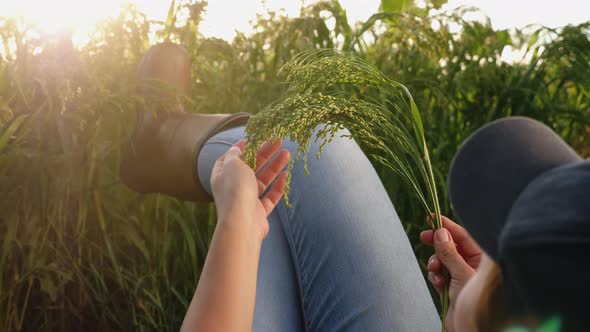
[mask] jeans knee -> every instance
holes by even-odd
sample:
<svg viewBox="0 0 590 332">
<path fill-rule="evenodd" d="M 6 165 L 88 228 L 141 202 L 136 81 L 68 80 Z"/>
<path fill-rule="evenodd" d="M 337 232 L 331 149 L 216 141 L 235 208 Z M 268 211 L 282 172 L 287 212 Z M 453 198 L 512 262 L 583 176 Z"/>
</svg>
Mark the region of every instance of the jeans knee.
<svg viewBox="0 0 590 332">
<path fill-rule="evenodd" d="M 328 152 L 331 158 L 353 161 L 360 157 L 364 159 L 364 154 L 359 146 L 352 136 L 348 129 L 344 128 L 337 131 L 331 141 L 324 146 L 324 151 Z M 321 140 L 316 140 L 317 136 L 316 135 L 312 141 L 313 142 L 310 148 L 310 153 L 312 152 L 317 153 L 321 145 Z"/>
</svg>

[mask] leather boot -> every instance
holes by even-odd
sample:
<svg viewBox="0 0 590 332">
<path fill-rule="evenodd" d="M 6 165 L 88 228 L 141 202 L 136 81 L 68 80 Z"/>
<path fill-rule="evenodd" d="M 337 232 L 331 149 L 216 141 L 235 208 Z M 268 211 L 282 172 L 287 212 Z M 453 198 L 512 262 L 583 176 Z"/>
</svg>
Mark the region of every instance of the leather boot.
<svg viewBox="0 0 590 332">
<path fill-rule="evenodd" d="M 184 112 L 180 98 L 191 93 L 191 65 L 189 55 L 183 47 L 172 43 L 162 43 L 151 48 L 144 56 L 138 68 L 139 93 L 146 99 L 145 108 L 140 111 L 132 138 L 121 164 L 121 180 L 133 190 L 142 193 L 158 192 L 184 200 L 199 202 L 208 202 L 212 200 L 210 196 L 202 187 L 198 178 L 197 169 L 198 154 L 208 138 L 223 130 L 246 124 L 251 114 L 246 113 L 226 114 L 198 114 Z"/>
</svg>

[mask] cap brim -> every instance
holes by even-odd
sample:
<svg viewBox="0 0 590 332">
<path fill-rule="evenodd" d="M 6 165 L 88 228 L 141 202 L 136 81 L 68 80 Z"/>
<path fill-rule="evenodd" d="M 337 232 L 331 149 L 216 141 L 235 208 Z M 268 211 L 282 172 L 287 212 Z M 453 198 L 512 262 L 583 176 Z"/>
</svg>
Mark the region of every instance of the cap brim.
<svg viewBox="0 0 590 332">
<path fill-rule="evenodd" d="M 513 204 L 524 189 L 530 182 L 543 173 L 558 166 L 583 160 L 566 143 L 547 126 L 535 120 L 522 117 L 512 117 L 495 121 L 484 126 L 470 136 L 456 154 L 451 166 L 448 181 L 450 199 L 456 216 L 489 256 L 498 261 L 498 238 Z"/>
</svg>

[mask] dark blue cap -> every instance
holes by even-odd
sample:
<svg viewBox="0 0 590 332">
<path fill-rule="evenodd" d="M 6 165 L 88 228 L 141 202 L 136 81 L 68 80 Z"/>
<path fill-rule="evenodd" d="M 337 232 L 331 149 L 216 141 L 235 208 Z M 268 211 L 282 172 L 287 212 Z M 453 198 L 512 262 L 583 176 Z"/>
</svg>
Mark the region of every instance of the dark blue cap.
<svg viewBox="0 0 590 332">
<path fill-rule="evenodd" d="M 449 193 L 456 216 L 489 256 L 499 264 L 502 270 L 506 297 L 512 313 L 536 315 L 540 318 L 555 314 L 562 315 L 567 331 L 583 330 L 582 325 L 577 325 L 584 316 L 590 300 L 590 283 L 585 281 L 590 268 L 586 263 L 590 247 L 590 162 L 583 161 L 565 142 L 548 127 L 538 121 L 521 117 L 512 117 L 493 122 L 479 129 L 468 138 L 455 157 L 449 176 Z"/>
<path fill-rule="evenodd" d="M 491 258 L 497 260 L 499 235 L 506 221 L 511 208 L 526 186 L 543 173 L 563 165 L 578 162 L 582 160 L 566 143 L 549 128 L 540 122 L 525 117 L 513 117 L 499 120 L 485 125 L 469 137 L 457 153 L 452 163 L 448 181 L 450 198 L 456 215 Z"/>
<path fill-rule="evenodd" d="M 565 331 L 590 331 L 590 325 L 587 321 L 590 298 L 590 284 L 587 277 L 590 272 L 590 161 L 584 161 L 559 167 L 545 173 L 538 177 L 526 187 L 513 205 L 499 239 L 499 257 L 504 279 L 506 297 L 513 313 L 532 313 L 541 317 L 556 315 L 562 317 Z"/>
</svg>

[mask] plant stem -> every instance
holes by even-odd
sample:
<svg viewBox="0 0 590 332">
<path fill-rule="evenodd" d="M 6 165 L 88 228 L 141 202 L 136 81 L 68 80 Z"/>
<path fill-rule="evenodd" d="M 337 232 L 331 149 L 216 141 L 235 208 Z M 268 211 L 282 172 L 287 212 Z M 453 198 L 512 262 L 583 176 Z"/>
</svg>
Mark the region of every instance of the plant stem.
<svg viewBox="0 0 590 332">
<path fill-rule="evenodd" d="M 433 223 L 433 227 L 435 230 L 443 227 L 442 222 L 442 216 L 437 192 L 435 179 L 431 164 L 427 146 L 424 139 L 424 154 L 425 162 L 428 172 L 428 180 L 431 184 L 434 208 L 435 212 L 435 220 Z M 441 331 L 445 332 L 445 325 L 446 319 L 449 303 L 449 295 L 448 284 L 445 284 L 442 290 L 441 301 Z M 448 271 L 443 268 L 443 274 L 447 280 L 448 278 Z"/>
<path fill-rule="evenodd" d="M 442 290 L 441 303 L 442 303 L 441 308 L 442 312 L 441 319 L 441 331 L 444 332 L 446 331 L 445 325 L 446 321 L 449 302 L 449 292 L 448 285 L 445 285 Z M 449 273 L 443 273 L 446 275 Z"/>
</svg>

